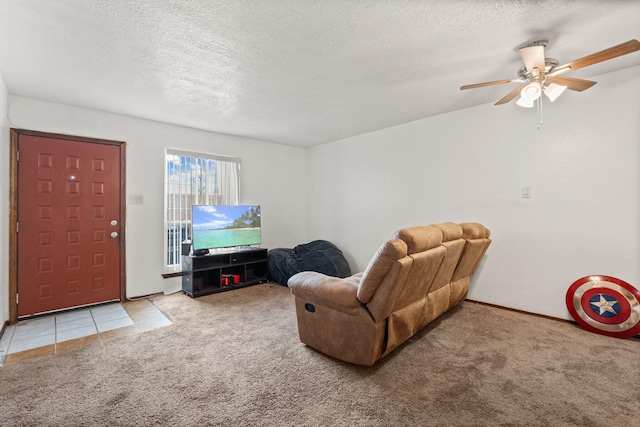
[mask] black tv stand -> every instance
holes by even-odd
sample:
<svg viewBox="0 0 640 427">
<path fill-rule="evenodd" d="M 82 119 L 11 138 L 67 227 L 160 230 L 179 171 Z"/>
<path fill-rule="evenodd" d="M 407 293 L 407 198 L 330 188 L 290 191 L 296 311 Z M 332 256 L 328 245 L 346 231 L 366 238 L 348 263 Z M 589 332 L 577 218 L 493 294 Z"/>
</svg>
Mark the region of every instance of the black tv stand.
<svg viewBox="0 0 640 427">
<path fill-rule="evenodd" d="M 182 256 L 182 291 L 190 297 L 197 297 L 210 294 L 227 291 L 263 283 L 268 281 L 267 249 L 253 249 L 235 251 L 212 253 L 202 256 Z"/>
</svg>

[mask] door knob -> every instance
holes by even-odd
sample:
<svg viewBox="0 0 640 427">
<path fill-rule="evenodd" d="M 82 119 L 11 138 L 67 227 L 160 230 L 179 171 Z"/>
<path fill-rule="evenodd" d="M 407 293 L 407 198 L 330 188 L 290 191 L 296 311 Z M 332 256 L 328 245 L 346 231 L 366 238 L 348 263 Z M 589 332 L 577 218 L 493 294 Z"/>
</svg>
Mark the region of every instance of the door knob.
<svg viewBox="0 0 640 427">
<path fill-rule="evenodd" d="M 110 235 L 111 238 L 116 238 L 118 237 L 118 233 L 114 231 L 115 232 L 111 232 Z"/>
<path fill-rule="evenodd" d="M 118 223 L 118 221 L 114 219 L 115 220 L 111 220 L 110 224 L 113 226 L 116 226 Z"/>
</svg>

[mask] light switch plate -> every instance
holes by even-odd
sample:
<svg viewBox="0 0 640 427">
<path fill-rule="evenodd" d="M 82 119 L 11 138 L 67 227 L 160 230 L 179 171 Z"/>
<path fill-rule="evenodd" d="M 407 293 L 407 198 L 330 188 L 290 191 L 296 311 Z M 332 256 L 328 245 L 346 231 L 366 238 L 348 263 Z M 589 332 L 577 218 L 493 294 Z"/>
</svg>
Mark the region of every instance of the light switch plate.
<svg viewBox="0 0 640 427">
<path fill-rule="evenodd" d="M 144 198 L 142 194 L 133 194 L 129 195 L 129 204 L 132 205 L 140 205 L 144 204 Z"/>
</svg>

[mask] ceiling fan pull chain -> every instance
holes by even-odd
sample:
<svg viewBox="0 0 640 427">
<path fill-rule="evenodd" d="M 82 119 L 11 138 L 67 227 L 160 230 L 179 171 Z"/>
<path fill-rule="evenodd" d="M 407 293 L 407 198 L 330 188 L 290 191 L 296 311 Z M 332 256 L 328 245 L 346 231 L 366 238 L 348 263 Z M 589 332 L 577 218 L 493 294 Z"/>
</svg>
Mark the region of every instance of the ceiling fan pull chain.
<svg viewBox="0 0 640 427">
<path fill-rule="evenodd" d="M 542 101 L 543 103 L 542 97 L 541 97 L 536 100 L 538 113 L 539 119 L 537 127 L 539 131 L 540 127 L 545 123 L 543 123 L 542 112 Z"/>
</svg>

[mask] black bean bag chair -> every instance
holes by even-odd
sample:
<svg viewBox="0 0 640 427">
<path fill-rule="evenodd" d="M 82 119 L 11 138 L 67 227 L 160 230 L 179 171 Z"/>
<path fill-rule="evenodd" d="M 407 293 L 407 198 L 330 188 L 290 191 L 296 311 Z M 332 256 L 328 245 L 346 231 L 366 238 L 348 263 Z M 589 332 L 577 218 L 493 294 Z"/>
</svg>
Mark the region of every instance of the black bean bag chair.
<svg viewBox="0 0 640 427">
<path fill-rule="evenodd" d="M 287 282 L 290 277 L 299 272 L 306 271 L 313 271 L 336 277 L 344 278 L 351 275 L 351 271 L 348 263 L 341 251 L 333 243 L 323 240 L 316 240 L 309 243 L 298 245 L 292 249 L 282 248 L 272 249 L 268 251 L 268 263 L 271 280 L 287 287 Z"/>
</svg>

